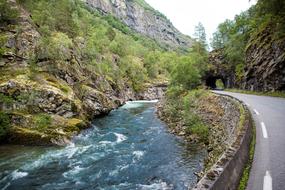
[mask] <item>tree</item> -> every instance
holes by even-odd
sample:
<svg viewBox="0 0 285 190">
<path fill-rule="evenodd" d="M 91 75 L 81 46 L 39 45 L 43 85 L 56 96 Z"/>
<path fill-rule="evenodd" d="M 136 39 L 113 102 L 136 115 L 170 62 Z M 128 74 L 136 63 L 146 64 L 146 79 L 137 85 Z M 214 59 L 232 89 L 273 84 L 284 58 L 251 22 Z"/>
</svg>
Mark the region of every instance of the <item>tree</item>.
<svg viewBox="0 0 285 190">
<path fill-rule="evenodd" d="M 230 35 L 234 32 L 232 32 L 234 27 L 234 23 L 235 22 L 228 19 L 223 22 L 224 23 L 219 24 L 217 31 L 213 34 L 213 37 L 211 41 L 211 46 L 213 49 L 217 49 L 224 48 L 225 46 L 229 41 L 231 37 Z"/>
<path fill-rule="evenodd" d="M 260 16 L 264 16 L 264 14 L 270 14 L 274 16 L 285 16 L 285 1 L 283 0 L 259 0 L 257 4 L 258 12 Z"/>
<path fill-rule="evenodd" d="M 184 56 L 182 57 L 180 57 L 179 61 L 176 66 L 174 70 L 171 75 L 171 85 L 174 86 L 182 87 L 184 89 L 189 90 L 197 88 L 201 81 L 201 77 L 199 69 L 196 66 L 196 61 L 194 57 Z"/>
<path fill-rule="evenodd" d="M 195 26 L 194 38 L 206 48 L 207 48 L 207 42 L 205 29 L 201 22 L 200 21 L 196 27 Z"/>
</svg>

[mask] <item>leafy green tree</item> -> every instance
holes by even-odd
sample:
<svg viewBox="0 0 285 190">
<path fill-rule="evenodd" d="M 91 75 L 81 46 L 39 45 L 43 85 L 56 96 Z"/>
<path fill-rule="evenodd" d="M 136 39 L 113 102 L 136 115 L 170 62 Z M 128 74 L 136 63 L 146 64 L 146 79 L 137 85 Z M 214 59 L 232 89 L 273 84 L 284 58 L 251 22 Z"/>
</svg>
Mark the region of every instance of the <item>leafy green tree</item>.
<svg viewBox="0 0 285 190">
<path fill-rule="evenodd" d="M 259 0 L 257 4 L 258 11 L 258 15 L 260 16 L 264 16 L 264 14 L 270 14 L 278 16 L 285 16 L 285 1 L 283 0 Z"/>
<path fill-rule="evenodd" d="M 160 61 L 160 57 L 159 52 L 155 51 L 153 52 L 149 52 L 145 59 L 144 60 L 144 66 L 146 69 L 149 77 L 152 78 L 156 78 L 158 75 L 158 64 Z"/>
<path fill-rule="evenodd" d="M 213 34 L 213 38 L 211 42 L 211 45 L 213 49 L 217 49 L 224 48 L 226 44 L 227 44 L 230 39 L 230 36 L 232 32 L 232 30 L 234 26 L 234 22 L 228 19 L 226 21 L 220 24 L 219 25 L 217 31 Z"/>
<path fill-rule="evenodd" d="M 132 87 L 135 91 L 139 91 L 142 90 L 144 82 L 146 81 L 147 72 L 145 68 L 143 67 L 143 63 L 139 58 L 131 56 L 126 56 L 121 60 L 120 67 L 121 71 L 124 73 L 123 76 L 129 79 L 129 82 Z"/>
<path fill-rule="evenodd" d="M 200 84 L 201 82 L 201 76 L 199 70 L 196 66 L 195 63 L 196 65 L 195 59 L 191 57 L 183 56 L 184 57 L 180 57 L 179 62 L 174 69 L 174 70 L 171 75 L 171 85 L 177 86 L 181 86 L 184 89 L 189 90 L 197 88 Z"/>
</svg>

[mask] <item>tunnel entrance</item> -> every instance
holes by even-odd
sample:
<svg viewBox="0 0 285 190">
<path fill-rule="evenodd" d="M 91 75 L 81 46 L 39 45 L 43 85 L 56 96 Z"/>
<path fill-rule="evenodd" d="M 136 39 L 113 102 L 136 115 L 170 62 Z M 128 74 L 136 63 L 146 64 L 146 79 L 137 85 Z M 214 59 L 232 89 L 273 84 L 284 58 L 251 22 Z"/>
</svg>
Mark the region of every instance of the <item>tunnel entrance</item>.
<svg viewBox="0 0 285 190">
<path fill-rule="evenodd" d="M 215 77 L 211 76 L 212 77 L 208 77 L 206 80 L 206 86 L 212 89 L 222 89 L 226 88 L 226 86 L 225 79 L 223 77 L 219 76 Z"/>
</svg>

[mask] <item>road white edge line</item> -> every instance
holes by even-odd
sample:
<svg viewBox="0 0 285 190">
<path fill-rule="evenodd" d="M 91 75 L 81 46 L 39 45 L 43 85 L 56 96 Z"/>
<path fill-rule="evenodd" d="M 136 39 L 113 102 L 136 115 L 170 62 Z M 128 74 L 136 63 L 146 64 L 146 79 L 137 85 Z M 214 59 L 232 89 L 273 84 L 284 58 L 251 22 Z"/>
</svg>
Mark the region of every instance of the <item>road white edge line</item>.
<svg viewBox="0 0 285 190">
<path fill-rule="evenodd" d="M 270 175 L 269 171 L 266 171 L 266 175 L 264 177 L 263 190 L 272 190 L 272 177 Z"/>
<path fill-rule="evenodd" d="M 265 124 L 264 122 L 261 122 L 261 126 L 263 135 L 264 138 L 268 138 L 268 135 Z"/>
<path fill-rule="evenodd" d="M 260 115 L 260 114 L 256 109 L 252 110 L 257 114 L 255 115 Z"/>
</svg>

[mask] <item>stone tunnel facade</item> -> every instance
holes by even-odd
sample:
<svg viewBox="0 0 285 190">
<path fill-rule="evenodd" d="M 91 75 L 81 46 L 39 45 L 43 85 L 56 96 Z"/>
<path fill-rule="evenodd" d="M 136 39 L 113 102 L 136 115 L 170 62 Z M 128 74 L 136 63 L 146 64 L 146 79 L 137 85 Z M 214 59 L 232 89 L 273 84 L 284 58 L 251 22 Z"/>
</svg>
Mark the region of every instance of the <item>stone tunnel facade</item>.
<svg viewBox="0 0 285 190">
<path fill-rule="evenodd" d="M 210 68 L 205 74 L 203 78 L 204 84 L 208 87 L 212 89 L 216 89 L 217 85 L 216 84 L 217 80 L 221 80 L 223 82 L 224 88 L 234 88 L 235 86 L 235 73 L 233 72 L 235 69 L 229 67 L 229 64 L 227 64 L 224 57 L 222 51 L 224 50 L 220 49 L 219 50 L 215 50 L 209 53 L 209 64 Z"/>
</svg>

